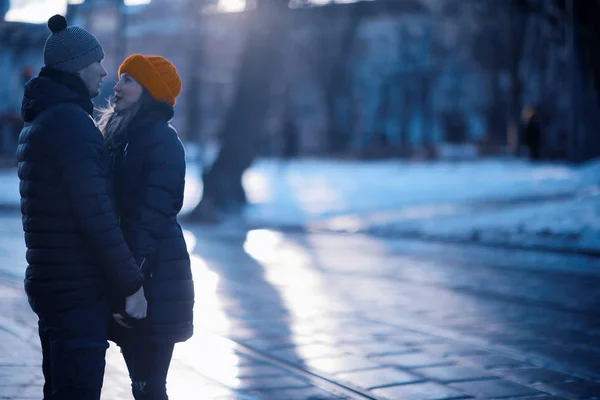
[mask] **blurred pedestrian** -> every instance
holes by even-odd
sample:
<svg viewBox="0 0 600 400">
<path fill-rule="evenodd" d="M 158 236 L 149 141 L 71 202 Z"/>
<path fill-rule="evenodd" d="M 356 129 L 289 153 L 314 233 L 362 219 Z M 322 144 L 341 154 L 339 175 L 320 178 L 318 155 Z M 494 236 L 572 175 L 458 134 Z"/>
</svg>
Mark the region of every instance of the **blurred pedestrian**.
<svg viewBox="0 0 600 400">
<path fill-rule="evenodd" d="M 27 248 L 27 262 L 25 289 L 32 309 L 39 316 L 39 332 L 43 355 L 42 367 L 45 380 L 43 394 L 45 400 L 100 400 L 105 364 L 109 314 L 108 293 L 117 293 L 126 300 L 125 311 L 135 318 L 145 318 L 147 305 L 142 287 L 143 277 L 126 243 L 118 224 L 111 199 L 109 174 L 110 158 L 92 118 L 93 106 L 91 98 L 95 97 L 106 72 L 101 63 L 105 53 L 96 38 L 88 32 L 77 27 L 68 27 L 64 16 L 54 15 L 47 23 L 51 31 L 43 50 L 44 66 L 38 75 L 26 84 L 21 113 L 26 124 L 20 134 L 17 152 L 23 226 Z"/>
<path fill-rule="evenodd" d="M 112 156 L 113 178 L 117 211 L 125 237 L 144 273 L 149 305 L 147 319 L 138 322 L 130 320 L 122 313 L 120 304 L 115 304 L 110 339 L 119 345 L 129 371 L 134 399 L 167 400 L 166 379 L 175 344 L 191 338 L 193 331 L 194 289 L 190 265 L 190 259 L 182 231 L 177 219 L 183 203 L 186 164 L 184 148 L 175 129 L 169 123 L 174 115 L 174 106 L 181 89 L 181 81 L 176 67 L 164 57 L 135 54 L 127 58 L 120 67 L 118 73 L 119 80 L 114 88 L 114 100 L 101 113 L 99 125 Z"/>
<path fill-rule="evenodd" d="M 538 113 L 534 111 L 530 118 L 528 123 L 525 129 L 524 135 L 525 143 L 529 150 L 529 156 L 531 160 L 536 161 L 540 159 L 541 153 L 541 142 L 542 138 L 541 129 L 541 121 Z"/>
<path fill-rule="evenodd" d="M 285 173 L 286 168 L 290 162 L 292 160 L 298 156 L 299 146 L 299 140 L 298 129 L 290 111 L 287 109 L 284 114 L 281 129 L 281 135 L 282 143 L 280 156 L 279 171 L 281 174 Z"/>
<path fill-rule="evenodd" d="M 295 123 L 291 117 L 292 116 L 286 116 L 283 126 L 282 131 L 283 144 L 282 153 L 282 159 L 288 161 L 297 157 L 298 156 L 299 146 L 298 130 Z"/>
</svg>

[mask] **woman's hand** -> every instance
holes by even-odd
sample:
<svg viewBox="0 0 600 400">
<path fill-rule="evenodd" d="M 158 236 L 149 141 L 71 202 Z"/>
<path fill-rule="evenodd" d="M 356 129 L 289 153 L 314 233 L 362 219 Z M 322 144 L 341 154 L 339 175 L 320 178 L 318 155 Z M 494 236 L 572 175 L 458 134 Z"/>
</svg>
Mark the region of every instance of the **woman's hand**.
<svg viewBox="0 0 600 400">
<path fill-rule="evenodd" d="M 133 318 L 138 319 L 144 319 L 147 315 L 147 301 L 144 294 L 143 285 L 137 292 L 130 296 L 126 298 L 125 312 Z"/>
</svg>

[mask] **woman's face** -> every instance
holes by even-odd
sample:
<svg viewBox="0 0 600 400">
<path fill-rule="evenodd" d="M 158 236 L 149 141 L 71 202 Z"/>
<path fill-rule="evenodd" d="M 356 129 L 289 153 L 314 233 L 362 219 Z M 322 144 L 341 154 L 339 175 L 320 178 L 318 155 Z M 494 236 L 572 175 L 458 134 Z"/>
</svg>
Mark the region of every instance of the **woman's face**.
<svg viewBox="0 0 600 400">
<path fill-rule="evenodd" d="M 114 108 L 117 113 L 128 108 L 137 102 L 141 97 L 143 90 L 143 86 L 127 73 L 122 73 L 118 82 L 114 88 L 115 96 L 115 104 Z"/>
</svg>

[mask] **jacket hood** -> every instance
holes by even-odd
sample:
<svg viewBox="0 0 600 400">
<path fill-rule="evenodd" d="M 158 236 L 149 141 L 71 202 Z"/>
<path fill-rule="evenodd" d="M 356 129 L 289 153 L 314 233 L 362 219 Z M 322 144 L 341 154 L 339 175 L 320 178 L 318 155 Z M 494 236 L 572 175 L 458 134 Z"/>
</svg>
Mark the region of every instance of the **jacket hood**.
<svg viewBox="0 0 600 400">
<path fill-rule="evenodd" d="M 21 109 L 21 113 L 24 121 L 29 122 L 33 120 L 43 111 L 59 103 L 73 103 L 80 106 L 90 115 L 93 113 L 93 104 L 90 98 L 88 89 L 85 84 L 77 75 L 60 71 L 50 69 L 45 67 L 41 71 L 39 75 L 26 84 Z"/>
</svg>

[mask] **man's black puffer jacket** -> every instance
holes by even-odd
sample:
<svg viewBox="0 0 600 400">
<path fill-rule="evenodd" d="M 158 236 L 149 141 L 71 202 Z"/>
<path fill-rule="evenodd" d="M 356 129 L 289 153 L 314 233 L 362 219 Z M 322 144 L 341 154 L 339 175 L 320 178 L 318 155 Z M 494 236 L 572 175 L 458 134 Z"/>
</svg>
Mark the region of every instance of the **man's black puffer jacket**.
<svg viewBox="0 0 600 400">
<path fill-rule="evenodd" d="M 110 161 L 102 136 L 91 117 L 93 107 L 87 87 L 81 79 L 75 75 L 45 68 L 26 85 L 22 108 L 25 125 L 20 135 L 17 153 L 20 185 L 22 219 L 26 245 L 28 266 L 26 272 L 25 287 L 32 309 L 39 314 L 56 312 L 94 303 L 112 295 L 129 296 L 136 292 L 143 284 L 143 276 L 129 250 L 118 224 L 111 197 L 110 172 Z"/>
</svg>

